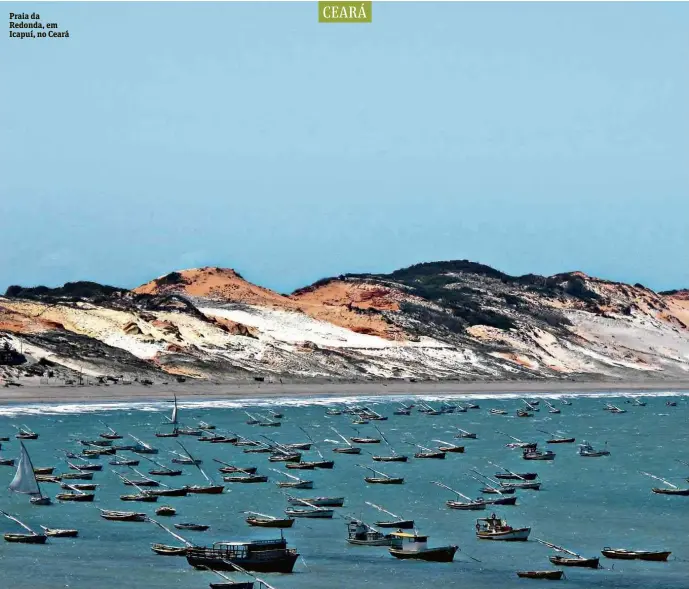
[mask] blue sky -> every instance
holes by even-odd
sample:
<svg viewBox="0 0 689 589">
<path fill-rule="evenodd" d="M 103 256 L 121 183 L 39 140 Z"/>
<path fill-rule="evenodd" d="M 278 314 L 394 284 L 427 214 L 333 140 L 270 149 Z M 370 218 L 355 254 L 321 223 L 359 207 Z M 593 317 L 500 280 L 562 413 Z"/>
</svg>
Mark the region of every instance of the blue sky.
<svg viewBox="0 0 689 589">
<path fill-rule="evenodd" d="M 686 33 L 688 3 L 375 4 L 372 25 L 318 24 L 316 4 L 158 3 L 31 3 L 31 10 L 69 30 L 70 39 L 18 40 L 0 36 L 0 104 L 0 290 L 11 284 L 57 284 L 82 278 L 131 287 L 174 269 L 210 265 L 234 267 L 249 280 L 286 292 L 325 276 L 347 272 L 388 271 L 422 261 L 469 258 L 514 274 L 575 270 L 663 289 L 689 285 L 689 37 Z"/>
</svg>

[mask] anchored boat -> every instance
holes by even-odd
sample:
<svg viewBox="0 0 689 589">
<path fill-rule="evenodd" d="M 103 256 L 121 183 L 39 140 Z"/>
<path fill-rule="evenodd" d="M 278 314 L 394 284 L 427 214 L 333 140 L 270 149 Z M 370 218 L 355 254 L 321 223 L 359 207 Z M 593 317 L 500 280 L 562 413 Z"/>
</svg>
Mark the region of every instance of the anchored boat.
<svg viewBox="0 0 689 589">
<path fill-rule="evenodd" d="M 490 518 L 480 518 L 476 520 L 476 534 L 477 538 L 486 540 L 507 541 L 527 541 L 532 528 L 514 528 L 508 525 L 505 519 L 499 518 L 493 513 Z"/>
</svg>

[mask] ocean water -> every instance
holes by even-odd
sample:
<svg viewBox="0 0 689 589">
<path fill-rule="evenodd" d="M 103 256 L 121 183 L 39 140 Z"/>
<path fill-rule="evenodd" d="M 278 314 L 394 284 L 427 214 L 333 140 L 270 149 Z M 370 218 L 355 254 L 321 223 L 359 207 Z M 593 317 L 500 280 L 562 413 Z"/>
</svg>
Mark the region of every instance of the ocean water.
<svg viewBox="0 0 689 589">
<path fill-rule="evenodd" d="M 480 485 L 466 474 L 473 468 L 489 475 L 495 472 L 490 460 L 514 471 L 537 471 L 543 482 L 542 491 L 518 491 L 518 505 L 494 508 L 512 526 L 531 526 L 533 535 L 588 556 L 599 556 L 603 546 L 673 551 L 668 563 L 601 560 L 602 570 L 565 568 L 567 588 L 686 589 L 689 585 L 689 497 L 658 496 L 649 490 L 658 483 L 638 472 L 643 469 L 686 488 L 689 468 L 677 460 L 689 461 L 689 394 L 646 395 L 647 407 L 632 406 L 627 395 L 568 396 L 573 404 L 569 407 L 550 397 L 562 414 L 548 414 L 544 408 L 532 418 L 516 418 L 515 409 L 523 405 L 517 395 L 471 399 L 482 407 L 465 413 L 430 416 L 413 411 L 411 416 L 392 416 L 396 403 L 391 399 L 346 399 L 347 404 L 366 404 L 390 418 L 377 424 L 399 453 L 414 454 L 413 442 L 431 447 L 436 438 L 465 444 L 465 454 L 448 454 L 445 461 L 412 459 L 407 463 L 373 463 L 368 454 L 342 455 L 332 453 L 333 426 L 344 435 L 378 435 L 373 425 L 351 426 L 351 416 L 325 417 L 325 406 L 338 404 L 336 400 L 280 400 L 248 402 L 199 402 L 180 404 L 180 421 L 191 426 L 201 420 L 254 439 L 267 435 L 282 443 L 309 441 L 298 426 L 306 427 L 325 455 L 336 459 L 334 470 L 287 471 L 315 482 L 314 490 L 290 491 L 297 496 L 346 496 L 345 506 L 333 520 L 299 519 L 284 535 L 302 556 L 291 575 L 264 575 L 278 589 L 358 588 L 523 587 L 542 582 L 517 579 L 516 570 L 553 569 L 547 558 L 554 552 L 535 541 L 516 543 L 478 541 L 474 534 L 475 518 L 491 513 L 448 510 L 444 503 L 455 496 L 430 482 L 437 479 L 470 496 L 479 496 Z M 181 532 L 192 542 L 210 545 L 213 541 L 271 538 L 280 532 L 246 526 L 244 509 L 281 516 L 287 500 L 274 483 L 281 478 L 269 468 L 284 469 L 282 465 L 268 463 L 267 454 L 244 454 L 240 446 L 200 443 L 191 436 L 178 438 L 198 458 L 203 459 L 205 471 L 220 480 L 214 457 L 239 466 L 256 466 L 271 482 L 246 485 L 228 483 L 225 495 L 160 498 L 158 504 L 122 503 L 118 495 L 133 491 L 120 482 L 103 456 L 104 471 L 93 474 L 99 486 L 94 504 L 64 503 L 46 507 L 31 506 L 27 498 L 6 491 L 15 469 L 0 466 L 0 507 L 38 530 L 40 526 L 80 529 L 79 539 L 50 538 L 45 546 L 0 543 L 0 587 L 13 589 L 100 588 L 196 589 L 221 580 L 214 574 L 192 569 L 184 558 L 159 556 L 150 551 L 150 543 L 179 543 L 153 524 L 112 522 L 101 519 L 97 508 L 142 511 L 152 515 L 158 505 L 172 505 L 179 511 L 175 518 L 157 518 L 166 523 L 192 521 L 211 525 L 207 532 Z M 35 466 L 67 468 L 59 449 L 80 451 L 79 439 L 95 439 L 104 429 L 101 419 L 124 435 L 130 433 L 161 449 L 154 459 L 169 465 L 169 450 L 180 450 L 175 439 L 156 439 L 154 433 L 171 407 L 169 403 L 136 403 L 128 405 L 4 406 L 0 409 L 0 435 L 12 436 L 0 453 L 6 457 L 18 457 L 14 426 L 25 424 L 40 434 L 39 440 L 25 442 Z M 345 514 L 353 514 L 371 523 L 387 517 L 366 505 L 367 500 L 414 521 L 419 531 L 430 536 L 429 546 L 455 544 L 461 547 L 453 563 L 443 564 L 395 560 L 384 547 L 359 547 L 346 544 Z M 561 431 L 600 448 L 607 442 L 611 457 L 581 458 L 576 453 L 576 443 L 550 446 L 558 455 L 553 462 L 523 461 L 518 450 L 504 447 L 511 440 L 496 430 L 530 441 L 546 442 L 547 436 L 538 430 Z M 284 413 L 280 429 L 248 426 L 243 408 L 251 412 L 265 411 L 269 406 Z M 390 475 L 405 476 L 404 486 L 367 485 L 363 479 L 369 473 L 356 464 L 367 464 Z M 183 466 L 184 476 L 160 478 L 171 485 L 204 483 L 194 466 Z M 457 426 L 478 434 L 478 440 L 454 440 Z M 617 416 L 601 409 L 608 400 L 628 410 Z M 21 531 L 15 523 L 0 517 L 0 533 Z M 58 485 L 43 484 L 44 492 L 52 496 L 61 490 Z M 488 415 L 488 408 L 506 408 L 508 416 Z M 364 450 L 386 454 L 387 448 L 363 445 Z M 154 467 L 142 459 L 140 471 Z M 665 406 L 668 399 L 677 400 L 678 407 Z M 303 459 L 317 459 L 312 450 Z"/>
</svg>

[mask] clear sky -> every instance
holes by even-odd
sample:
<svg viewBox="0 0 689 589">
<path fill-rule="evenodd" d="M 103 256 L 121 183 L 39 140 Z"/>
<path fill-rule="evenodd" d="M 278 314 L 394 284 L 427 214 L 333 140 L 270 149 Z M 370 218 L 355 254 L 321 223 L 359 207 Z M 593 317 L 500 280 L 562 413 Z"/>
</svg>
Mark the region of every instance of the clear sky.
<svg viewBox="0 0 689 589">
<path fill-rule="evenodd" d="M 82 278 L 130 287 L 175 269 L 208 265 L 234 267 L 250 280 L 284 292 L 339 272 L 390 271 L 420 261 L 469 258 L 514 274 L 578 270 L 616 280 L 642 283 L 659 290 L 689 285 L 689 3 L 375 4 L 372 25 L 318 24 L 316 4 L 158 3 L 22 3 L 16 5 L 70 30 L 70 39 L 17 40 L 0 34 L 0 290 L 11 284 L 57 284 Z"/>
</svg>

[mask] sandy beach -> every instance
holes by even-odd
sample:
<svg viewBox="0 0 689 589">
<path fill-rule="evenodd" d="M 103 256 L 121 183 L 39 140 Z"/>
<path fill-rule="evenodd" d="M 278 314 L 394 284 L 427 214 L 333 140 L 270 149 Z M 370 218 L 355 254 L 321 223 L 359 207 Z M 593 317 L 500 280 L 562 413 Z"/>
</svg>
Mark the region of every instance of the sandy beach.
<svg viewBox="0 0 689 589">
<path fill-rule="evenodd" d="M 389 381 L 385 382 L 318 382 L 268 383 L 248 382 L 229 384 L 189 383 L 144 386 L 140 384 L 100 386 L 34 386 L 8 387 L 0 389 L 0 403 L 34 403 L 115 402 L 167 400 L 174 394 L 181 400 L 224 399 L 298 397 L 337 397 L 442 394 L 465 395 L 474 393 L 479 395 L 519 393 L 529 394 L 560 393 L 582 394 L 632 392 L 642 393 L 661 392 L 689 392 L 689 379 L 678 381 L 617 381 L 613 382 L 591 381 L 534 381 L 458 382 L 454 381 L 412 382 Z"/>
</svg>

